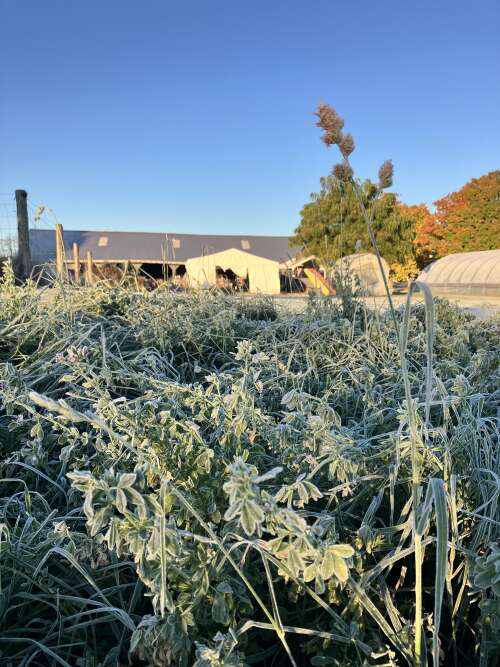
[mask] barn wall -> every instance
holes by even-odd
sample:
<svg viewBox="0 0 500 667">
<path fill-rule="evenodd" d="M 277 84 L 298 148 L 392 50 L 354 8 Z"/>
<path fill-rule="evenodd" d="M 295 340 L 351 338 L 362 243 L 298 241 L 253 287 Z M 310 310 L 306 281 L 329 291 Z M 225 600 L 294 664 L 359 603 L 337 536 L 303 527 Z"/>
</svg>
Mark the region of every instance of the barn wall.
<svg viewBox="0 0 500 667">
<path fill-rule="evenodd" d="M 279 294 L 280 290 L 280 284 L 279 263 L 271 260 L 253 255 L 233 248 L 222 252 L 189 259 L 186 263 L 186 268 L 191 285 L 195 287 L 204 287 L 216 285 L 216 267 L 226 270 L 230 269 L 236 274 L 244 278 L 249 277 L 249 292 L 254 293 Z"/>
</svg>

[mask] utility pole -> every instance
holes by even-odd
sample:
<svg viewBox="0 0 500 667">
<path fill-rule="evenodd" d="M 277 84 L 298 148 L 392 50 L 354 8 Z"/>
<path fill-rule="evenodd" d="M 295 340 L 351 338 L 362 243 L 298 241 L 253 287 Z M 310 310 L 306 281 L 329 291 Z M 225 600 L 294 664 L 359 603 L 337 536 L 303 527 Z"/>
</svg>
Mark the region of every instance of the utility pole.
<svg viewBox="0 0 500 667">
<path fill-rule="evenodd" d="M 58 275 L 62 278 L 64 274 L 64 251 L 63 232 L 63 228 L 60 223 L 56 223 L 55 228 L 56 259 L 56 271 Z"/>
<path fill-rule="evenodd" d="M 74 275 L 74 279 L 76 284 L 80 284 L 80 266 L 79 247 L 77 242 L 73 242 L 73 253 Z"/>
<path fill-rule="evenodd" d="M 29 242 L 29 225 L 27 205 L 27 191 L 18 188 L 15 192 L 17 215 L 18 245 L 18 251 L 16 265 L 16 271 L 19 278 L 23 279 L 28 277 L 31 272 L 31 256 Z"/>
</svg>

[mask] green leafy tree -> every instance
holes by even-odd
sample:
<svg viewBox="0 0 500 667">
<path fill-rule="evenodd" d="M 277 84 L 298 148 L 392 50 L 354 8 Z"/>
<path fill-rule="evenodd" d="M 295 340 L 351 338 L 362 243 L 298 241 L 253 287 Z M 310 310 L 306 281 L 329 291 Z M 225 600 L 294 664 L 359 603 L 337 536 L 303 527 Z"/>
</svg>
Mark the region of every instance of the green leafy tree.
<svg viewBox="0 0 500 667">
<path fill-rule="evenodd" d="M 311 201 L 305 205 L 301 211 L 301 220 L 291 240 L 291 245 L 299 245 L 303 247 L 305 255 L 314 255 L 323 262 L 328 263 L 342 256 L 354 253 L 359 246 L 356 242 L 361 241 L 361 249 L 368 252 L 372 251 L 367 229 L 352 183 L 341 180 L 333 175 L 321 179 L 320 192 L 311 194 Z M 415 235 L 415 217 L 405 206 L 400 203 L 395 193 L 384 193 L 371 181 L 367 180 L 359 184 L 364 206 L 372 213 L 373 227 L 381 253 L 389 263 L 398 262 L 403 263 L 413 256 L 413 242 Z"/>
</svg>

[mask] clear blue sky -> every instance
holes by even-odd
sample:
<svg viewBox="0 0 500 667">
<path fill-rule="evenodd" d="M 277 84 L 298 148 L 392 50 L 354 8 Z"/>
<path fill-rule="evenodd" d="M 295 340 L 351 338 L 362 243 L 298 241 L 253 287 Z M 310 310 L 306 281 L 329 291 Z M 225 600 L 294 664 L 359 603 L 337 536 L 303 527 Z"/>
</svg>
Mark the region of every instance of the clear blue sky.
<svg viewBox="0 0 500 667">
<path fill-rule="evenodd" d="M 49 205 L 67 228 L 119 229 L 225 233 L 291 234 L 299 219 L 299 210 L 338 157 L 323 147 L 312 114 L 318 101 L 329 101 L 344 117 L 357 145 L 352 162 L 361 177 L 375 175 L 382 160 L 392 157 L 395 167 L 394 188 L 407 203 L 431 202 L 474 177 L 500 167 L 500 3 L 496 0 L 378 0 L 30 0 L 0 0 L 0 193 L 26 188 L 32 201 Z"/>
</svg>

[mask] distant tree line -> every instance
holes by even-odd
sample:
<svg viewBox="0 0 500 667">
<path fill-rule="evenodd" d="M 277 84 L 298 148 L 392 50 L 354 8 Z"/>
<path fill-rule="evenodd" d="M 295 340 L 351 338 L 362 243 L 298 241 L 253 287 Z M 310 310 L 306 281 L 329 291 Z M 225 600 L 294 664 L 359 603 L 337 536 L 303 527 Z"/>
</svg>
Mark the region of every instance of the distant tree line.
<svg viewBox="0 0 500 667">
<path fill-rule="evenodd" d="M 438 258 L 453 253 L 500 248 L 500 169 L 471 180 L 460 189 L 434 202 L 435 211 L 431 212 L 425 204 L 409 205 L 401 202 L 397 194 L 384 192 L 369 180 L 358 184 L 361 189 L 364 205 L 371 213 L 377 243 L 382 255 L 390 264 L 395 280 L 415 276 L 422 267 Z M 303 246 L 305 254 L 314 255 L 327 264 L 342 256 L 354 253 L 361 243 L 361 251 L 370 252 L 371 246 L 359 202 L 355 195 L 352 182 L 332 175 L 320 179 L 320 192 L 311 194 L 311 199 L 300 211 L 300 221 L 290 244 Z"/>
</svg>

